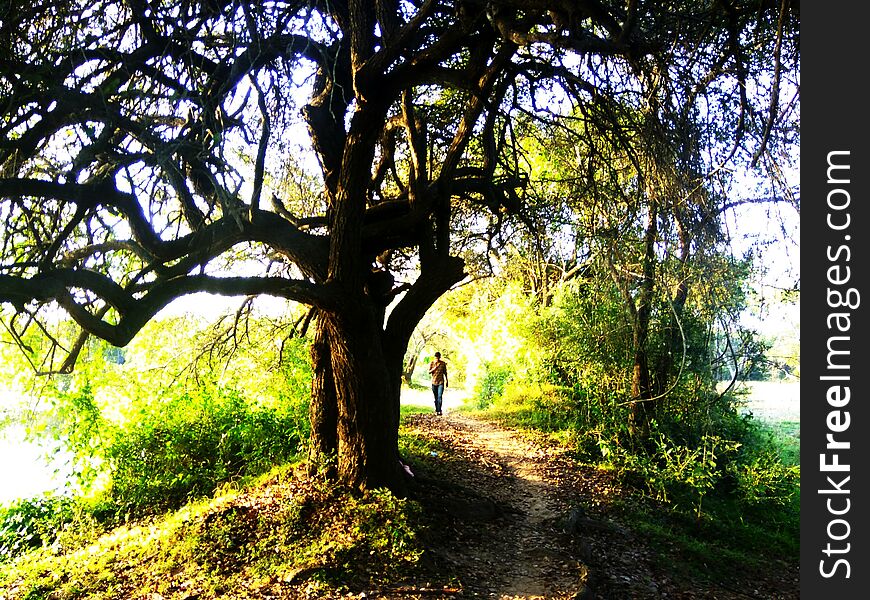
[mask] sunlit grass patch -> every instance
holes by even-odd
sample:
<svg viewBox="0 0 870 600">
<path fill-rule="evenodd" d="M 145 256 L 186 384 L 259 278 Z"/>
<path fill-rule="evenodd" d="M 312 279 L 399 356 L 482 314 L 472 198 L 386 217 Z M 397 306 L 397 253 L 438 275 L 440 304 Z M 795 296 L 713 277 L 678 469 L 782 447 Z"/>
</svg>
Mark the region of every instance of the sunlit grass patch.
<svg viewBox="0 0 870 600">
<path fill-rule="evenodd" d="M 434 440 L 428 437 L 423 433 L 404 428 L 400 429 L 399 446 L 401 456 L 422 458 L 440 450 L 440 445 Z"/>
<path fill-rule="evenodd" d="M 179 556 L 179 552 L 190 546 L 188 536 L 208 511 L 233 501 L 237 494 L 232 493 L 208 501 L 190 504 L 177 511 L 148 523 L 118 527 L 79 549 L 59 554 L 52 548 L 43 548 L 27 554 L 5 566 L 0 575 L 0 583 L 12 598 L 40 597 L 37 590 L 51 590 L 61 597 L 113 598 L 152 586 L 160 587 L 159 581 L 167 576 L 176 577 L 184 570 L 185 556 Z"/>
<path fill-rule="evenodd" d="M 238 598 L 257 597 L 296 586 L 340 588 L 387 583 L 414 565 L 421 555 L 416 536 L 417 505 L 381 490 L 355 496 L 333 485 L 285 470 L 278 470 L 246 490 L 230 490 L 209 500 L 193 503 L 147 523 L 119 527 L 74 552 L 57 553 L 46 547 L 6 564 L 0 572 L 0 596 L 5 599 L 66 598 L 113 599 L 124 597 L 144 597 L 154 593 L 168 599 L 225 597 L 228 589 Z"/>
<path fill-rule="evenodd" d="M 432 413 L 433 409 L 432 406 L 427 405 L 409 404 L 402 404 L 400 407 L 400 420 L 404 421 L 409 416 L 415 414 L 425 414 Z"/>
<path fill-rule="evenodd" d="M 586 423 L 578 411 L 576 402 L 567 388 L 549 384 L 529 383 L 522 381 L 512 381 L 507 386 L 502 396 L 480 412 L 484 416 L 497 422 L 503 426 L 515 429 L 523 435 L 535 437 L 542 437 L 572 451 L 577 459 L 584 463 L 595 462 L 602 457 L 598 442 L 601 425 Z"/>
</svg>

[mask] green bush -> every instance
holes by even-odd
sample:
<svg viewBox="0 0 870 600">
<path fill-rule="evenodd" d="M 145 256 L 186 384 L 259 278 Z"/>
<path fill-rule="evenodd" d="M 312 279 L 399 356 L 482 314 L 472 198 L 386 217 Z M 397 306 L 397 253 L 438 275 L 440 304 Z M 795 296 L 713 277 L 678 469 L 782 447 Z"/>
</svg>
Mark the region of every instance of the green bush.
<svg viewBox="0 0 870 600">
<path fill-rule="evenodd" d="M 477 383 L 474 392 L 478 408 L 484 409 L 490 406 L 494 401 L 502 396 L 506 386 L 513 376 L 513 371 L 511 367 L 488 362 L 483 365 L 484 371 Z"/>
<path fill-rule="evenodd" d="M 62 552 L 80 547 L 96 538 L 105 531 L 107 519 L 113 512 L 102 500 L 94 498 L 85 498 L 61 495 L 47 495 L 42 497 L 19 499 L 4 507 L 0 507 L 0 562 L 5 562 L 36 548 L 51 546 L 53 551 Z"/>
<path fill-rule="evenodd" d="M 205 388 L 187 393 L 144 407 L 138 416 L 119 431 L 106 451 L 112 482 L 110 492 L 112 501 L 125 511 L 140 514 L 178 507 L 189 499 L 210 494 L 223 482 L 258 474 L 295 456 L 307 434 L 307 407 L 297 403 L 281 409 L 249 405 L 237 391 L 219 388 Z"/>
<path fill-rule="evenodd" d="M 40 546 L 68 548 L 86 541 L 125 517 L 138 517 L 179 506 L 189 498 L 208 495 L 224 483 L 256 475 L 293 458 L 309 435 L 308 408 L 311 380 L 308 339 L 294 336 L 276 349 L 273 323 L 264 319 L 249 323 L 245 339 L 252 344 L 233 353 L 232 369 L 220 370 L 205 358 L 188 365 L 199 341 L 217 334 L 197 321 L 186 317 L 153 323 L 148 331 L 123 352 L 125 360 L 120 362 L 118 351 L 95 339 L 86 344 L 75 373 L 50 378 L 39 389 L 48 403 L 47 410 L 26 411 L 28 437 L 47 449 L 46 456 L 60 454 L 69 460 L 67 485 L 63 496 L 22 499 L 0 510 L 0 560 L 6 560 Z M 221 384 L 202 380 L 204 373 L 220 379 Z"/>
<path fill-rule="evenodd" d="M 57 537 L 57 533 L 70 525 L 76 519 L 73 501 L 69 498 L 58 496 L 47 496 L 39 498 L 17 500 L 7 507 L 0 508 L 0 560 L 7 560 L 29 550 L 53 543 Z"/>
<path fill-rule="evenodd" d="M 179 507 L 189 499 L 209 495 L 225 482 L 257 475 L 293 458 L 308 435 L 307 406 L 299 401 L 279 408 L 250 405 L 235 391 L 217 388 L 208 388 L 182 394 L 142 408 L 136 417 L 112 432 L 105 425 L 101 430 L 102 446 L 96 450 L 111 485 L 93 498 L 54 496 L 19 500 L 0 511 L 0 561 L 11 559 L 32 549 L 55 544 L 70 547 L 87 540 L 124 517 L 137 517 Z"/>
<path fill-rule="evenodd" d="M 752 506 L 786 506 L 794 499 L 799 492 L 800 467 L 784 465 L 777 455 L 771 452 L 754 457 L 751 461 L 733 465 L 732 472 L 736 480 L 739 498 L 745 503 Z"/>
</svg>

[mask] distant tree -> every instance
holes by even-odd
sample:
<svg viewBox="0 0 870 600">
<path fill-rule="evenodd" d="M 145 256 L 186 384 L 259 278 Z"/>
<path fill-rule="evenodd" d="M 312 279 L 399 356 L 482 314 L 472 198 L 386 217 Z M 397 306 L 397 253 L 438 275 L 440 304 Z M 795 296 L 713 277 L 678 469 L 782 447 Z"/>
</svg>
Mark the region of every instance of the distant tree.
<svg viewBox="0 0 870 600">
<path fill-rule="evenodd" d="M 406 385 L 411 385 L 413 376 L 417 363 L 423 350 L 434 341 L 444 336 L 443 330 L 434 325 L 430 328 L 425 326 L 425 322 L 421 321 L 410 339 L 403 364 L 402 379 Z"/>
<path fill-rule="evenodd" d="M 527 178 L 514 128 L 524 120 L 553 122 L 584 112 L 631 160 L 633 147 L 658 160 L 637 162 L 642 179 L 626 190 L 648 204 L 652 224 L 663 203 L 648 165 L 680 166 L 670 160 L 688 146 L 703 162 L 689 178 L 703 186 L 744 162 L 762 164 L 786 147 L 796 100 L 781 96 L 799 67 L 799 3 L 789 0 L 670 1 L 658 3 L 550 0 L 328 0 L 249 3 L 236 0 L 99 0 L 60 2 L 7 0 L 0 4 L 0 213 L 5 225 L 0 241 L 0 302 L 15 310 L 7 325 L 20 338 L 29 327 L 51 332 L 52 305 L 63 308 L 84 332 L 77 338 L 53 338 L 58 352 L 45 370 L 70 370 L 87 334 L 124 347 L 165 305 L 186 294 L 276 295 L 316 309 L 312 340 L 311 464 L 336 455 L 337 476 L 349 486 L 403 488 L 397 441 L 402 362 L 413 329 L 436 299 L 474 270 L 485 267 L 487 255 L 522 227 L 536 228 L 525 201 Z M 306 152 L 317 159 L 317 177 L 306 176 Z M 639 128 L 625 116 L 646 115 Z M 646 310 L 641 286 L 637 311 Z M 562 198 L 543 199 L 555 208 Z"/>
</svg>

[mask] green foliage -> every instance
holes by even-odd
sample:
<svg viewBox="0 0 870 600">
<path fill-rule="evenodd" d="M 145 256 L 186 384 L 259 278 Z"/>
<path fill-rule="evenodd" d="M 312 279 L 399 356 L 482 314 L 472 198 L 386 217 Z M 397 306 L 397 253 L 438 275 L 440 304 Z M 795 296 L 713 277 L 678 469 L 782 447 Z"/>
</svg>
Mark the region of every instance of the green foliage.
<svg viewBox="0 0 870 600">
<path fill-rule="evenodd" d="M 532 309 L 532 302 L 514 282 L 502 279 L 486 279 L 460 288 L 443 297 L 436 305 L 436 310 L 442 313 L 444 326 L 448 332 L 444 336 L 446 345 L 440 349 L 448 358 L 451 387 L 464 386 L 471 391 L 484 375 L 486 368 L 511 368 L 515 374 L 523 372 L 528 358 L 528 350 L 523 332 L 523 324 Z M 445 353 L 444 349 L 449 347 L 450 351 Z"/>
<path fill-rule="evenodd" d="M 654 438 L 654 449 L 649 454 L 627 451 L 619 447 L 611 448 L 610 456 L 613 463 L 617 468 L 639 478 L 647 489 L 657 500 L 670 504 L 678 510 L 689 509 L 697 518 L 701 517 L 704 498 L 712 491 L 724 474 L 722 467 L 728 457 L 736 452 L 741 444 L 713 435 L 704 435 L 699 446 L 688 446 L 677 444 L 659 432 Z"/>
<path fill-rule="evenodd" d="M 92 540 L 105 530 L 104 520 L 107 514 L 107 505 L 102 500 L 59 495 L 46 495 L 41 497 L 20 499 L 0 508 L 0 563 L 7 562 L 34 549 L 49 547 L 56 553 L 76 548 Z"/>
<path fill-rule="evenodd" d="M 307 436 L 307 407 L 301 404 L 291 404 L 281 409 L 251 405 L 235 391 L 216 387 L 209 387 L 185 392 L 145 407 L 119 431 L 105 452 L 112 476 L 110 496 L 121 509 L 138 514 L 178 507 L 190 498 L 211 494 L 220 483 L 261 473 L 294 457 Z"/>
<path fill-rule="evenodd" d="M 513 314 L 524 340 L 516 346 L 529 348 L 525 378 L 509 379 L 499 367 L 507 357 L 497 357 L 487 364 L 478 383 L 478 406 L 515 425 L 555 433 L 572 443 L 583 460 L 607 462 L 657 500 L 699 517 L 709 495 L 731 494 L 743 503 L 767 493 L 771 498 L 787 496 L 787 472 L 760 457 L 777 455 L 775 447 L 753 439 L 758 426 L 737 414 L 737 396 L 716 393 L 717 370 L 727 332 L 719 325 L 746 305 L 744 282 L 749 272 L 749 264 L 712 253 L 693 271 L 682 275 L 695 291 L 677 311 L 662 293 L 653 301 L 648 335 L 643 350 L 654 397 L 641 405 L 645 428 L 641 433 L 628 428 L 633 372 L 637 350 L 632 314 L 616 281 L 587 270 L 589 276 L 555 287 L 550 302 L 538 306 L 516 303 L 525 309 Z M 747 330 L 733 330 L 744 368 L 753 365 L 763 349 Z M 660 278 L 668 278 L 683 268 L 666 257 L 658 257 Z M 761 444 L 765 451 L 752 457 L 746 447 Z M 770 492 L 760 492 L 766 483 L 771 486 Z"/>
<path fill-rule="evenodd" d="M 798 517 L 796 512 L 786 521 L 777 520 L 774 514 L 765 519 L 750 520 L 732 505 L 724 505 L 711 497 L 708 504 L 716 504 L 717 518 L 699 520 L 691 515 L 634 504 L 623 515 L 634 531 L 644 536 L 653 551 L 653 558 L 660 560 L 659 568 L 677 578 L 685 578 L 692 581 L 705 580 L 726 583 L 733 581 L 735 568 L 761 574 L 769 572 L 771 561 L 783 560 L 796 564 L 799 554 Z"/>
<path fill-rule="evenodd" d="M 780 421 L 773 423 L 759 423 L 759 430 L 766 433 L 767 440 L 772 447 L 779 449 L 779 455 L 784 465 L 792 466 L 800 466 L 800 423 L 797 421 Z"/>
<path fill-rule="evenodd" d="M 63 390 L 63 380 L 55 396 L 50 398 L 51 408 L 36 429 L 43 429 L 42 436 L 51 438 L 54 445 L 53 454 L 65 453 L 70 456 L 71 478 L 66 484 L 71 487 L 75 481 L 81 489 L 87 489 L 99 476 L 102 457 L 102 448 L 112 434 L 113 428 L 104 418 L 95 398 L 94 391 L 87 379 L 79 389 L 72 386 Z"/>
<path fill-rule="evenodd" d="M 577 427 L 578 414 L 570 390 L 549 384 L 512 380 L 506 384 L 503 393 L 493 407 L 492 413 L 499 413 L 506 418 L 511 414 L 516 424 L 523 427 L 548 432 L 554 432 Z"/>
<path fill-rule="evenodd" d="M 29 438 L 50 443 L 50 454 L 70 459 L 70 476 L 66 496 L 23 500 L 0 512 L 0 557 L 9 559 L 35 546 L 74 547 L 88 541 L 120 518 L 135 518 L 177 507 L 192 498 L 209 495 L 224 484 L 257 475 L 294 458 L 309 435 L 308 406 L 311 375 L 305 340 L 287 339 L 281 349 L 281 359 L 256 349 L 239 350 L 240 368 L 219 382 L 178 377 L 169 358 L 191 356 L 195 325 L 181 318 L 151 324 L 153 337 L 125 350 L 122 362 L 104 342 L 89 343 L 76 374 L 52 378 L 39 394 L 49 402 L 49 410 L 21 412 L 27 417 Z M 155 362 L 165 368 L 154 369 Z M 274 351 L 274 341 L 267 344 Z"/>
<path fill-rule="evenodd" d="M 489 406 L 504 393 L 505 387 L 513 375 L 513 370 L 510 366 L 502 365 L 498 365 L 487 362 L 483 366 L 483 373 L 476 385 L 474 391 L 474 395 L 478 407 L 482 409 Z"/>
<path fill-rule="evenodd" d="M 6 507 L 0 508 L 0 562 L 28 551 L 54 542 L 58 533 L 75 520 L 74 505 L 71 499 L 58 496 L 18 500 Z"/>
<path fill-rule="evenodd" d="M 790 446 L 791 442 L 786 442 L 775 434 L 775 430 L 765 423 L 748 419 L 746 432 L 742 439 L 744 443 L 737 460 L 727 466 L 734 485 L 733 493 L 747 509 L 753 509 L 764 512 L 797 510 L 799 496 L 800 466 L 791 454 L 794 450 Z"/>
<path fill-rule="evenodd" d="M 553 382 L 569 385 L 585 382 L 592 374 L 615 374 L 624 372 L 630 367 L 631 330 L 619 302 L 617 291 L 610 285 L 584 281 L 561 287 L 552 304 L 542 308 L 529 322 L 526 335 L 535 341 L 540 348 L 541 366 Z"/>
<path fill-rule="evenodd" d="M 799 493 L 800 467 L 785 465 L 773 449 L 766 449 L 752 457 L 731 466 L 731 472 L 737 484 L 738 497 L 745 503 L 756 507 L 787 506 L 793 502 Z"/>
<path fill-rule="evenodd" d="M 521 337 L 511 347 L 525 349 L 522 370 L 511 353 L 494 353 L 481 372 L 476 390 L 477 406 L 510 426 L 545 432 L 571 446 L 579 460 L 600 463 L 616 470 L 622 481 L 656 504 L 698 526 L 726 519 L 749 531 L 758 528 L 759 536 L 775 535 L 766 529 L 773 520 L 788 539 L 797 540 L 798 468 L 783 458 L 782 441 L 788 437 L 767 435 L 763 425 L 739 413 L 740 395 L 717 393 L 716 384 L 724 362 L 736 360 L 747 373 L 766 349 L 748 330 L 723 326 L 745 305 L 744 288 L 748 265 L 712 255 L 692 280 L 694 295 L 690 294 L 677 319 L 675 310 L 662 295 L 654 300 L 645 351 L 654 398 L 642 405 L 646 428 L 638 432 L 629 429 L 632 379 L 636 348 L 631 315 L 615 282 L 594 274 L 551 289 L 551 302 L 534 305 L 517 301 L 512 316 L 513 332 Z M 662 278 L 677 266 L 660 263 Z M 471 310 L 464 318 L 481 320 Z M 723 557 L 732 551 L 723 547 Z M 727 530 L 715 533 L 728 537 Z"/>
<path fill-rule="evenodd" d="M 345 505 L 350 523 L 348 529 L 354 542 L 341 552 L 342 563 L 341 568 L 345 570 L 345 577 L 351 575 L 358 577 L 358 569 L 360 564 L 375 557 L 379 564 L 389 565 L 389 574 L 395 575 L 401 572 L 402 568 L 417 561 L 421 555 L 422 551 L 417 542 L 416 523 L 420 520 L 419 505 L 397 497 L 385 489 L 375 489 L 360 498 L 352 497 Z"/>
<path fill-rule="evenodd" d="M 76 449 L 91 448 L 100 462 L 99 479 L 108 481 L 106 489 L 98 490 L 94 499 L 55 497 L 21 500 L 0 512 L 0 558 L 9 559 L 35 547 L 61 543 L 66 547 L 85 541 L 121 517 L 138 517 L 177 508 L 191 499 L 210 495 L 223 484 L 257 475 L 294 458 L 307 437 L 307 406 L 301 403 L 289 404 L 281 409 L 251 405 L 235 391 L 215 387 L 189 391 L 142 408 L 136 416 L 113 428 L 101 427 L 95 437 L 81 437 L 82 443 Z M 73 405 L 81 405 L 88 394 L 73 394 Z M 71 432 L 71 439 L 79 439 L 80 432 Z"/>
</svg>

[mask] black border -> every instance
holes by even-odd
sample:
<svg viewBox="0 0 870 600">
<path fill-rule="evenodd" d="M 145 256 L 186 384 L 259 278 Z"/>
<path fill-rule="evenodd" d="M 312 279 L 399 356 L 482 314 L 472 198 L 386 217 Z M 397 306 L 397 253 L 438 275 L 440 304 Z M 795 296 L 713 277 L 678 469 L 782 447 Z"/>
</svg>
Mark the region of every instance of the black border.
<svg viewBox="0 0 870 600">
<path fill-rule="evenodd" d="M 868 492 L 867 478 L 868 396 L 870 370 L 864 345 L 870 342 L 867 314 L 870 310 L 870 292 L 866 288 L 865 279 L 870 233 L 867 150 L 870 132 L 866 124 L 870 101 L 866 94 L 870 33 L 863 15 L 863 1 L 804 2 L 801 29 L 801 111 L 805 126 L 801 133 L 801 266 L 803 294 L 801 300 L 801 595 L 802 599 L 847 600 L 869 597 L 870 559 L 867 552 Z M 836 409 L 828 405 L 827 390 L 835 383 L 821 378 L 833 374 L 828 365 L 828 340 L 832 335 L 848 336 L 848 341 L 840 340 L 838 348 L 850 350 L 849 355 L 839 355 L 849 380 L 841 384 L 850 388 L 850 402 L 838 410 L 849 412 L 850 426 L 836 438 L 850 443 L 849 449 L 840 451 L 839 462 L 849 464 L 849 473 L 822 472 L 819 454 L 833 452 L 825 449 L 829 412 Z M 851 222 L 847 230 L 837 231 L 828 226 L 828 194 L 834 189 L 845 189 L 849 199 L 848 207 L 833 214 L 842 222 L 847 211 Z M 861 293 L 860 304 L 854 309 L 833 309 L 827 299 L 829 288 L 845 291 L 851 287 Z M 841 165 L 848 164 L 849 184 L 839 184 L 828 182 L 829 153 L 843 151 L 833 159 Z M 830 540 L 833 548 L 850 550 L 846 553 L 827 557 L 823 551 L 829 541 L 827 526 L 837 517 L 849 522 L 833 524 L 833 536 L 850 535 L 841 541 Z M 828 315 L 842 310 L 849 313 L 847 333 L 829 330 Z M 831 285 L 828 271 L 833 265 L 840 277 L 851 276 L 847 284 Z M 833 487 L 826 479 L 830 475 L 848 494 L 819 493 Z M 835 511 L 850 507 L 842 516 L 831 515 L 825 501 L 831 497 Z M 838 557 L 847 560 L 850 567 L 847 579 L 845 564 L 833 569 Z M 835 201 L 846 201 L 846 194 L 835 192 Z M 834 576 L 825 578 L 820 571 L 824 568 Z M 843 484 L 843 475 L 849 475 L 849 481 Z M 849 251 L 836 252 L 845 245 Z M 838 258 L 831 261 L 827 252 Z"/>
</svg>

